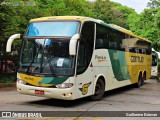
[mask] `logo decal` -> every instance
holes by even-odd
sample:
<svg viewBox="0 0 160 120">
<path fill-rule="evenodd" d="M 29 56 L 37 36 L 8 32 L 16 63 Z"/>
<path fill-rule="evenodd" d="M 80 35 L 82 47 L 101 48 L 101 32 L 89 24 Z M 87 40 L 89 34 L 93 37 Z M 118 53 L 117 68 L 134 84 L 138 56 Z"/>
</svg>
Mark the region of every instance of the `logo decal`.
<svg viewBox="0 0 160 120">
<path fill-rule="evenodd" d="M 24 77 L 25 80 L 29 80 L 33 81 L 35 79 L 32 77 Z"/>
<path fill-rule="evenodd" d="M 85 84 L 82 86 L 83 87 L 79 89 L 81 90 L 83 95 L 87 94 L 88 92 L 88 87 L 90 86 L 91 82 L 86 84 Z"/>
<path fill-rule="evenodd" d="M 108 60 L 106 60 L 98 60 L 98 62 L 104 62 Z"/>
<path fill-rule="evenodd" d="M 98 62 L 106 62 L 107 60 L 106 61 L 106 56 L 101 56 L 95 55 L 95 60 L 96 58 Z"/>
</svg>

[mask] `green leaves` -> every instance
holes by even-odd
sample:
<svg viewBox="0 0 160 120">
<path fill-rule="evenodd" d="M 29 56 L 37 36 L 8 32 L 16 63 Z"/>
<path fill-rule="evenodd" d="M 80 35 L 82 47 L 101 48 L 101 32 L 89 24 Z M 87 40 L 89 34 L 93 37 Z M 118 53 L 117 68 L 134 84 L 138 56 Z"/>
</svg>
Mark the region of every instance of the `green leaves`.
<svg viewBox="0 0 160 120">
<path fill-rule="evenodd" d="M 25 30 L 30 19 L 41 17 L 50 16 L 62 16 L 67 15 L 86 16 L 95 18 L 100 19 L 106 22 L 107 23 L 113 23 L 130 30 L 139 35 L 148 39 L 152 41 L 155 48 L 156 50 L 160 46 L 158 40 L 160 40 L 160 0 L 151 0 L 148 4 L 148 9 L 145 9 L 142 14 L 137 14 L 134 9 L 122 5 L 118 3 L 112 2 L 109 0 L 97 0 L 94 2 L 89 2 L 86 0 L 22 0 L 24 1 L 7 0 L 6 4 L 0 4 L 0 43 L 1 51 L 5 51 L 5 47 L 4 47 L 8 38 L 13 34 L 18 33 L 24 34 Z M 14 43 L 15 49 L 20 48 L 20 42 L 19 42 L 14 41 L 17 43 Z M 1 2 L 5 3 L 5 0 Z M 3 42 L 3 47 L 1 46 L 2 44 Z"/>
<path fill-rule="evenodd" d="M 127 21 L 128 24 L 130 29 L 138 35 L 140 35 L 140 36 L 148 39 L 152 41 L 152 47 L 156 50 L 158 50 L 160 47 L 160 45 L 158 41 L 160 37 L 160 21 L 159 23 L 160 19 L 160 8 L 155 8 L 151 7 L 153 8 L 146 9 L 140 14 L 138 15 L 134 14 L 130 14 Z"/>
</svg>

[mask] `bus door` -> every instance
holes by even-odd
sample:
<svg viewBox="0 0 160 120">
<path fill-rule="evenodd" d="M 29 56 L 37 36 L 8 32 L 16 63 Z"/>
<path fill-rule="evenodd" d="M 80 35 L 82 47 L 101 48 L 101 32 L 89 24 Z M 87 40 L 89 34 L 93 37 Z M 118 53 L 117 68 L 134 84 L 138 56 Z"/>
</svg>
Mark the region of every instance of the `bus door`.
<svg viewBox="0 0 160 120">
<path fill-rule="evenodd" d="M 79 41 L 78 49 L 77 66 L 77 76 L 76 83 L 78 87 L 77 95 L 80 97 L 91 95 L 93 91 L 94 81 L 93 83 L 94 77 L 94 68 L 91 61 L 93 52 L 94 44 L 94 29 L 95 23 L 91 22 L 85 22 L 83 25 L 81 33 L 81 37 Z"/>
</svg>

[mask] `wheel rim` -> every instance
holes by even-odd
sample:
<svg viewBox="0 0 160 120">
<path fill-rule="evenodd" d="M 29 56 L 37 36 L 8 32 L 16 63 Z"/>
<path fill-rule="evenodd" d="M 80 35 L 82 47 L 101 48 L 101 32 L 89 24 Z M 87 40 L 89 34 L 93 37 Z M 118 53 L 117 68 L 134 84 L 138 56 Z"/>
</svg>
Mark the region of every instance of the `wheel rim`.
<svg viewBox="0 0 160 120">
<path fill-rule="evenodd" d="M 102 90 L 100 84 L 97 84 L 95 90 L 95 94 L 96 96 L 100 94 Z"/>
</svg>

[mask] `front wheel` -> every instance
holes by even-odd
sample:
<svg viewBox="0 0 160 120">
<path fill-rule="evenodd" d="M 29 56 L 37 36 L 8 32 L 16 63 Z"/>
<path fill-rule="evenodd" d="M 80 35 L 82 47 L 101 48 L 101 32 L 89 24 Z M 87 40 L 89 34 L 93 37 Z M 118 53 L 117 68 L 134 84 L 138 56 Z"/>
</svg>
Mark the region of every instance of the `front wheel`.
<svg viewBox="0 0 160 120">
<path fill-rule="evenodd" d="M 103 96 L 104 95 L 105 87 L 103 80 L 99 78 L 97 81 L 95 89 L 95 91 L 94 95 L 90 97 L 90 99 L 96 101 L 96 100 L 100 100 Z"/>
</svg>

